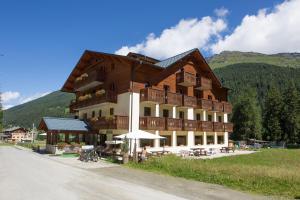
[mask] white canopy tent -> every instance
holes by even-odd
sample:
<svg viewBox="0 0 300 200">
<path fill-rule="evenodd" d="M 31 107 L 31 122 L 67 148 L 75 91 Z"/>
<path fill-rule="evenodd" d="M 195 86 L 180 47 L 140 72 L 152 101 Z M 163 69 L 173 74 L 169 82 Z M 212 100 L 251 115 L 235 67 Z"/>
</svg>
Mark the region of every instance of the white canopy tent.
<svg viewBox="0 0 300 200">
<path fill-rule="evenodd" d="M 139 130 L 136 131 L 127 133 L 117 136 L 115 136 L 115 138 L 124 139 L 124 138 L 131 139 L 165 139 L 165 137 L 164 137 L 150 133 L 145 131 Z"/>
</svg>

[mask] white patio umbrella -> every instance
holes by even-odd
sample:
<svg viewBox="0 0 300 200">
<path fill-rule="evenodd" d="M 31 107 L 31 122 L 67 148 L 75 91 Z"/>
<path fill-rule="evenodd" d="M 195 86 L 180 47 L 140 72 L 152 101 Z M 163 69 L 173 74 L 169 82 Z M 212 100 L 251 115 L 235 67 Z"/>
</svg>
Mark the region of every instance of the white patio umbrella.
<svg viewBox="0 0 300 200">
<path fill-rule="evenodd" d="M 136 139 L 165 139 L 165 137 L 164 137 L 150 133 L 145 131 L 139 130 L 136 131 L 127 133 L 117 136 L 114 137 L 116 138 L 123 139 L 127 138 L 128 139 L 132 139 L 130 140 L 134 139 L 135 140 L 134 153 L 135 157 L 136 155 Z M 131 146 L 130 148 L 130 153 L 131 151 Z"/>
<path fill-rule="evenodd" d="M 42 133 L 38 135 L 45 136 L 48 134 L 46 133 Z"/>
</svg>

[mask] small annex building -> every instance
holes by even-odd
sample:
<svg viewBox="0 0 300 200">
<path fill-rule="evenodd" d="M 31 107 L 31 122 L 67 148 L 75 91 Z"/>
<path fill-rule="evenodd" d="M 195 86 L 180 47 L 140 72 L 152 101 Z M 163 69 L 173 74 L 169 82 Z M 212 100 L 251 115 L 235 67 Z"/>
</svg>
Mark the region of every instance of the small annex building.
<svg viewBox="0 0 300 200">
<path fill-rule="evenodd" d="M 79 143 L 86 142 L 88 134 L 90 129 L 88 124 L 85 121 L 77 119 L 69 118 L 44 117 L 43 117 L 39 125 L 38 129 L 46 132 L 46 151 L 50 153 L 55 153 L 57 146 L 58 143 Z"/>
</svg>

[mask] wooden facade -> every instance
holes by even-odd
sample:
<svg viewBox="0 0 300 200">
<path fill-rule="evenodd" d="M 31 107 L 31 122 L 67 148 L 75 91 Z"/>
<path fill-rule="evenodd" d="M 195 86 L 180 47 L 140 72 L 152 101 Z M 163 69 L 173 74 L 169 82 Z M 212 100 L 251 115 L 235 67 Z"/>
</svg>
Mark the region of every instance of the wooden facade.
<svg viewBox="0 0 300 200">
<path fill-rule="evenodd" d="M 76 113 L 80 109 L 103 103 L 118 104 L 118 95 L 128 92 L 140 93 L 140 102 L 156 103 L 162 105 L 167 105 L 179 107 L 185 107 L 221 113 L 231 113 L 232 109 L 231 104 L 227 102 L 227 95 L 228 89 L 223 87 L 206 62 L 199 50 L 195 50 L 166 67 L 158 65 L 159 61 L 155 59 L 138 54 L 130 53 L 125 56 L 89 51 L 85 51 L 64 85 L 61 91 L 76 93 L 76 99 L 70 103 L 70 111 Z M 192 131 L 213 131 L 217 132 L 232 131 L 232 123 L 200 121 L 198 120 L 178 119 L 162 117 L 144 116 L 140 117 L 139 128 L 147 130 Z M 103 129 L 128 129 L 128 125 L 129 121 L 128 116 L 120 116 L 114 115 L 110 119 L 100 116 L 93 117 L 93 119 L 88 119 L 94 130 Z"/>
</svg>

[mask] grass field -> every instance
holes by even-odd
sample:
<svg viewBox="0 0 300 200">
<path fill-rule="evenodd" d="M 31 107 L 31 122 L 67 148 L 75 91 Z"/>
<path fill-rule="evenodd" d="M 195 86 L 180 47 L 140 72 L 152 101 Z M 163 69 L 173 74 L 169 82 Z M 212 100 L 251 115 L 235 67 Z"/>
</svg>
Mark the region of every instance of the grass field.
<svg viewBox="0 0 300 200">
<path fill-rule="evenodd" d="M 183 159 L 174 155 L 157 158 L 153 158 L 143 163 L 129 163 L 128 166 L 132 167 L 161 173 L 209 183 L 220 184 L 234 189 L 267 195 L 278 196 L 292 198 L 300 198 L 300 150 L 272 149 L 268 150 L 266 149 L 259 152 L 252 154 L 203 160 L 191 160 Z"/>
</svg>

